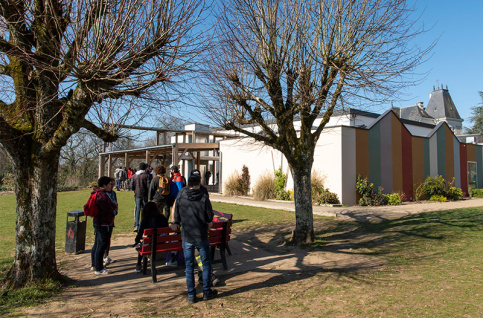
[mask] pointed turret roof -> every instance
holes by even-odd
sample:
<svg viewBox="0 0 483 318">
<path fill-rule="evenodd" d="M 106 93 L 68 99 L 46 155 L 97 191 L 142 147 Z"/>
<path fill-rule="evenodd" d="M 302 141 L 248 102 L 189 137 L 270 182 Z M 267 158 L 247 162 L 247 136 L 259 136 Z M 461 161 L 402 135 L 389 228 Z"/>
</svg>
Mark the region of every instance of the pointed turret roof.
<svg viewBox="0 0 483 318">
<path fill-rule="evenodd" d="M 441 88 L 434 90 L 430 94 L 430 98 L 427 106 L 425 110 L 431 116 L 436 119 L 450 118 L 453 119 L 461 119 L 461 118 L 456 108 L 450 95 L 447 86 L 445 90 L 442 86 Z"/>
</svg>

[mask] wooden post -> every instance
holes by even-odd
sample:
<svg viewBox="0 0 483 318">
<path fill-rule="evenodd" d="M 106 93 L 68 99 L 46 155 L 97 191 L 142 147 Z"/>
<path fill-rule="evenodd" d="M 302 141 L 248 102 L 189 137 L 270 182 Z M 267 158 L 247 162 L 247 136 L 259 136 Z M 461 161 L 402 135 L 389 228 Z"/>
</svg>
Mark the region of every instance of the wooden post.
<svg viewBox="0 0 483 318">
<path fill-rule="evenodd" d="M 108 156 L 108 161 L 107 176 L 111 176 L 112 162 L 112 157 L 110 153 Z"/>
<path fill-rule="evenodd" d="M 105 156 L 103 155 L 99 155 L 99 161 L 98 178 L 99 178 L 105 174 Z"/>
</svg>

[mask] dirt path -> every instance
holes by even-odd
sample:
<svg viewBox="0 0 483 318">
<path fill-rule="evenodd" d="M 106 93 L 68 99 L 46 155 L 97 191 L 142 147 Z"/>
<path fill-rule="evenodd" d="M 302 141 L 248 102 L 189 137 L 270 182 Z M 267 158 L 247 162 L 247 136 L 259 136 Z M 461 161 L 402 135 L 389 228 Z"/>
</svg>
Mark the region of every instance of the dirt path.
<svg viewBox="0 0 483 318">
<path fill-rule="evenodd" d="M 150 273 L 145 276 L 134 272 L 136 257 L 134 249 L 128 246 L 132 241 L 132 237 L 119 237 L 112 242 L 111 257 L 117 261 L 108 266 L 110 275 L 96 276 L 89 270 L 90 258 L 89 250 L 79 255 L 61 254 L 59 260 L 63 273 L 76 281 L 75 287 L 67 288 L 64 292 L 47 303 L 39 306 L 22 310 L 18 315 L 30 317 L 139 317 L 145 303 L 159 303 L 160 308 L 174 308 L 187 305 L 184 269 L 160 266 L 158 272 L 158 283 L 152 284 Z M 241 234 L 233 238 L 230 244 L 232 255 L 228 257 L 229 270 L 224 271 L 219 263 L 214 265 L 216 274 L 221 280 L 220 286 L 216 286 L 220 294 L 219 298 L 210 301 L 210 307 L 222 308 L 224 300 L 222 296 L 240 294 L 277 283 L 277 277 L 285 276 L 301 272 L 317 272 L 325 270 L 377 268 L 382 265 L 375 257 L 356 256 L 339 252 L 308 252 L 296 248 L 279 245 L 277 237 L 271 232 L 265 232 L 261 235 Z M 207 302 L 202 302 L 196 305 L 203 309 Z"/>
<path fill-rule="evenodd" d="M 185 278 L 183 268 L 159 266 L 158 273 L 158 283 L 152 284 L 150 273 L 145 276 L 134 272 L 137 254 L 130 245 L 133 241 L 133 235 L 115 238 L 112 243 L 110 256 L 117 261 L 108 266 L 110 275 L 96 276 L 90 269 L 90 249 L 79 255 L 61 253 L 57 258 L 62 272 L 75 280 L 75 286 L 66 289 L 58 296 L 41 305 L 31 308 L 24 308 L 15 314 L 20 316 L 35 317 L 130 317 L 149 316 L 156 315 L 156 311 L 146 313 L 147 304 L 161 308 L 176 308 L 187 306 Z M 246 233 L 234 233 L 230 246 L 233 255 L 227 257 L 229 269 L 224 271 L 219 263 L 214 265 L 215 271 L 221 282 L 217 288 L 220 294 L 219 298 L 206 302 L 195 304 L 201 316 L 209 316 L 209 310 L 216 309 L 230 315 L 229 307 L 224 305 L 224 296 L 237 295 L 242 297 L 244 293 L 253 292 L 260 288 L 277 285 L 281 277 L 297 280 L 297 274 L 302 273 L 307 274 L 325 271 L 375 269 L 384 265 L 379 257 L 349 253 L 350 245 L 331 251 L 330 247 L 321 251 L 309 251 L 282 245 L 283 239 L 278 233 L 290 231 L 290 228 L 274 228 Z M 474 199 L 444 204 L 436 203 L 410 204 L 397 207 L 371 208 L 331 208 L 326 210 L 338 209 L 335 217 L 362 220 L 371 220 L 379 218 L 392 218 L 420 212 L 476 206 L 483 206 L 483 200 Z"/>
</svg>

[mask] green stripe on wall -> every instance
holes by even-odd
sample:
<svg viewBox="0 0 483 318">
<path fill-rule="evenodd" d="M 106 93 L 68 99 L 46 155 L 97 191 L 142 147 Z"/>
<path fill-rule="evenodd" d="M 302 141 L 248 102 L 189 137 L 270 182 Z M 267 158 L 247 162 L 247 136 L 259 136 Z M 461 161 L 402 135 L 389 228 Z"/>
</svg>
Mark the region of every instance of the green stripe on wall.
<svg viewBox="0 0 483 318">
<path fill-rule="evenodd" d="M 374 183 L 374 188 L 377 189 L 381 184 L 381 157 L 380 134 L 380 122 L 371 127 L 368 133 L 369 153 L 369 178 L 370 182 Z"/>
<path fill-rule="evenodd" d="M 445 180 L 446 178 L 446 161 L 445 140 L 445 134 L 444 125 L 441 125 L 437 132 L 437 149 L 438 171 L 438 175 L 441 175 Z"/>
</svg>

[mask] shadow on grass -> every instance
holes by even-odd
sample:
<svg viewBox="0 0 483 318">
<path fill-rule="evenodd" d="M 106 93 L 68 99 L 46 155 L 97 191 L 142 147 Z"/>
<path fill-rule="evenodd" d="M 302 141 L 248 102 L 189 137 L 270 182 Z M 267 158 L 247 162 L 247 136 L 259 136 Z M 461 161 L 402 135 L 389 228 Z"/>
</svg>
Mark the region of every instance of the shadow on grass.
<svg viewBox="0 0 483 318">
<path fill-rule="evenodd" d="M 234 296 L 247 292 L 256 292 L 263 289 L 289 284 L 317 276 L 318 282 L 323 285 L 330 277 L 344 277 L 359 283 L 373 284 L 374 280 L 372 276 L 366 275 L 367 271 L 379 269 L 391 259 L 404 256 L 406 260 L 419 261 L 437 257 L 437 253 L 444 253 L 444 249 L 436 249 L 434 253 L 418 253 L 418 249 L 429 243 L 448 243 L 476 235 L 483 238 L 483 209 L 472 208 L 417 214 L 394 220 L 381 220 L 377 222 L 365 222 L 343 221 L 329 219 L 317 220 L 315 224 L 317 243 L 300 247 L 288 246 L 284 244 L 292 229 L 292 224 L 257 226 L 251 230 L 234 231 L 230 247 L 233 255 L 227 256 L 228 270 L 224 271 L 215 265 L 217 275 L 220 279 L 223 287 L 219 297 Z M 139 301 L 152 304 L 179 302 L 186 294 L 183 268 L 172 269 L 164 266 L 158 267 L 158 283 L 152 284 L 147 277 L 134 273 L 136 253 L 118 244 L 110 249 L 123 252 L 110 267 L 113 271 L 112 275 L 96 277 L 92 274 L 76 284 L 80 287 L 89 287 L 76 295 L 86 297 L 98 297 L 99 290 L 109 290 L 109 294 L 137 293 L 141 295 Z M 69 313 L 70 308 L 66 305 L 65 314 Z M 162 288 L 163 292 L 161 299 L 159 293 Z M 201 293 L 201 285 L 196 287 Z M 242 226 L 244 221 L 237 220 Z"/>
</svg>

